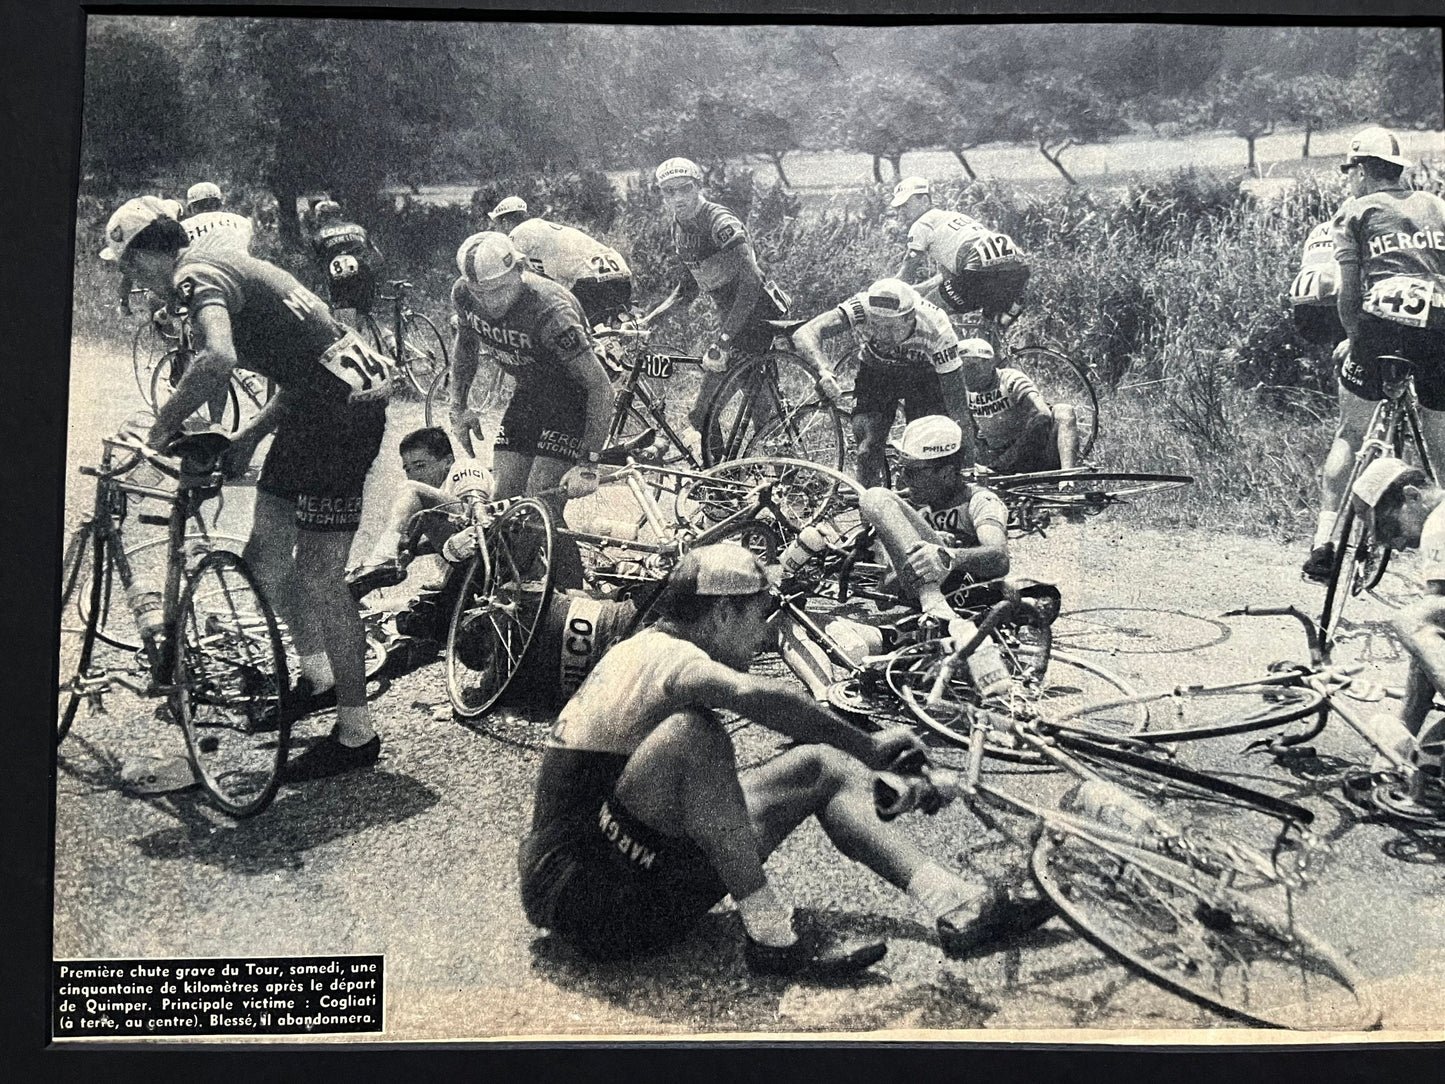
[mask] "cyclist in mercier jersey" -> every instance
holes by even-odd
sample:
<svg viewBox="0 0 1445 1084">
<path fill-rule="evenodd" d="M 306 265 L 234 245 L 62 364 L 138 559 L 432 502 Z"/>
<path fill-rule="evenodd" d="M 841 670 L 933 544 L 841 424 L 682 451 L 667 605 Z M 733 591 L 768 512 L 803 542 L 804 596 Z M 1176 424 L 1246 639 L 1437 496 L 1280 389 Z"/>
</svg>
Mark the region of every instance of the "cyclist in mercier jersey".
<svg viewBox="0 0 1445 1084">
<path fill-rule="evenodd" d="M 193 254 L 186 246 L 187 234 L 161 201 L 144 196 L 124 203 L 110 218 L 103 257 L 161 296 L 173 292 L 189 307 L 197 354 L 169 400 L 161 407 L 146 442 L 160 451 L 181 429 L 184 421 L 228 381 L 238 363 L 274 381 L 280 390 L 232 441 L 226 469 L 234 476 L 245 469 L 264 435 L 276 433 L 258 481 L 252 529 L 243 554 L 289 629 L 300 663 L 297 712 L 337 705 L 337 727 L 287 765 L 286 779 L 314 779 L 367 766 L 379 759 L 380 739 L 371 726 L 365 695 L 364 628 L 345 579 L 345 561 L 361 516 L 363 482 L 381 443 L 393 377 L 390 364 L 333 317 L 325 304 L 282 269 L 233 249 L 215 248 Z"/>
</svg>

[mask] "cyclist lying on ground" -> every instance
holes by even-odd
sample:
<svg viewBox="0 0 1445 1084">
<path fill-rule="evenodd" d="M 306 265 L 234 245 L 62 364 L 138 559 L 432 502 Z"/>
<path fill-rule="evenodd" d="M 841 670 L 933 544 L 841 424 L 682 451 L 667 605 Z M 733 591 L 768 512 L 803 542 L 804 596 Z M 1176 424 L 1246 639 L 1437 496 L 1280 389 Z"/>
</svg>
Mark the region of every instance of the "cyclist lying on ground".
<svg viewBox="0 0 1445 1084">
<path fill-rule="evenodd" d="M 809 321 L 794 333 L 793 342 L 798 354 L 820 371 L 819 389 L 828 399 L 836 398 L 837 386 L 822 347 L 824 341 L 852 330 L 859 343 L 859 362 L 852 425 L 858 459 L 857 475 L 864 487 L 881 485 L 885 471 L 884 444 L 901 402 L 907 420 L 943 413 L 954 418 L 965 437 L 966 461 L 972 466 L 974 427 L 969 411 L 968 392 L 961 373 L 956 334 L 946 314 L 899 279 L 882 279 Z"/>
<path fill-rule="evenodd" d="M 745 673 L 751 659 L 774 635 L 768 619 L 776 604 L 769 573 L 741 546 L 722 544 L 697 548 L 680 559 L 661 601 L 659 622 L 612 648 L 561 712 L 540 767 L 532 826 L 519 854 L 522 899 L 528 919 L 592 958 L 618 959 L 658 952 L 680 941 L 699 918 L 729 894 L 737 905 L 745 931 L 745 960 L 758 973 L 836 976 L 867 968 L 886 953 L 882 941 L 847 949 L 814 930 L 795 928 L 793 910 L 770 884 L 763 866 L 769 855 L 809 816 L 813 815 L 838 849 L 906 892 L 936 924 L 946 953 L 961 956 L 1004 934 L 1032 928 L 1048 918 L 1043 905 L 947 869 L 918 849 L 898 827 L 879 821 L 873 806 L 870 772 L 922 751 L 917 737 L 902 727 L 870 735 L 850 727 L 791 686 Z M 803 743 L 757 768 L 737 773 L 731 739 L 716 711 L 730 710 Z"/>
<path fill-rule="evenodd" d="M 865 491 L 859 504 L 864 518 L 876 531 L 905 596 L 917 600 L 925 615 L 947 625 L 955 641 L 968 640 L 977 629 L 950 606 L 946 596 L 971 583 L 1001 578 L 1009 572 L 1006 530 L 1008 514 L 1005 505 L 994 493 L 965 479 L 961 472 L 972 464 L 962 450 L 962 432 L 956 422 L 943 415 L 931 415 L 910 421 L 897 445 L 908 499 L 880 486 Z M 985 640 L 967 660 L 974 685 L 983 697 L 1005 691 L 1010 679 L 995 645 Z"/>
<path fill-rule="evenodd" d="M 998 368 L 993 347 L 985 339 L 975 338 L 961 341 L 958 347 L 971 415 L 978 428 L 975 452 L 976 463 L 994 473 L 1017 473 L 1071 469 L 1076 465 L 1080 439 L 1075 408 L 1070 404 L 1049 405 L 1031 379 L 1019 369 Z"/>
<path fill-rule="evenodd" d="M 1430 484 L 1423 470 L 1392 457 L 1379 458 L 1363 471 L 1353 487 L 1353 498 L 1374 540 L 1395 549 L 1420 548 L 1425 589 L 1422 597 L 1398 613 L 1391 623 L 1411 658 L 1401 717 L 1388 726 L 1398 740 L 1397 753 L 1429 758 L 1438 766 L 1445 741 L 1445 716 L 1425 725 L 1437 692 L 1445 693 L 1445 490 Z"/>
</svg>

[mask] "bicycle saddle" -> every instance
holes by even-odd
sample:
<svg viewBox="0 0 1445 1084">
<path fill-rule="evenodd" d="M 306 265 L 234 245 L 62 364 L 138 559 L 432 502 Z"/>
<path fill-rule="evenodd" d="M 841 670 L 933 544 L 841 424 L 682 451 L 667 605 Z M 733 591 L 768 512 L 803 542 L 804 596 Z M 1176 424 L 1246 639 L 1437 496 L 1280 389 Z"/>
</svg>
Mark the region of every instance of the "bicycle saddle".
<svg viewBox="0 0 1445 1084">
<path fill-rule="evenodd" d="M 763 322 L 778 333 L 790 336 L 809 321 L 802 319 L 790 319 L 788 320 L 767 320 Z"/>
<path fill-rule="evenodd" d="M 636 436 L 622 443 L 610 446 L 601 451 L 599 461 L 601 465 L 617 466 L 625 464 L 628 458 L 636 452 L 653 444 L 656 438 L 656 429 L 649 426 Z"/>
</svg>

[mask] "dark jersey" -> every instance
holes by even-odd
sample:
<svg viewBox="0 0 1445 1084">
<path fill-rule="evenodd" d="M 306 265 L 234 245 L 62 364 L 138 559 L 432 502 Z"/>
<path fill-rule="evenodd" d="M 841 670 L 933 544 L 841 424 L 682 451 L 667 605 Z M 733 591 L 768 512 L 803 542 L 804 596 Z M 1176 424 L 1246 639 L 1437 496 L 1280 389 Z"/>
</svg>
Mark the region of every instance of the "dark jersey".
<svg viewBox="0 0 1445 1084">
<path fill-rule="evenodd" d="M 751 270 L 738 271 L 735 260 L 724 255 L 746 243 L 748 239 L 743 222 L 723 205 L 703 200 L 699 213 L 686 223 L 673 221 L 671 236 L 675 250 L 700 289 L 710 294 L 720 311 L 725 314 L 731 310 L 739 285 L 738 274 L 758 274 Z M 766 291 L 754 312 L 766 316 L 774 315 L 765 299 L 770 296 Z M 779 313 L 787 311 L 784 299 L 772 298 L 772 306 Z"/>
<path fill-rule="evenodd" d="M 527 374 L 545 379 L 549 370 L 561 371 L 561 360 L 591 348 L 585 317 L 579 304 L 570 292 L 557 283 L 524 270 L 522 293 L 505 315 L 496 321 L 484 315 L 462 277 L 457 279 L 451 293 L 452 303 L 462 325 L 477 335 L 504 368 L 520 377 Z"/>
<path fill-rule="evenodd" d="M 338 222 L 319 227 L 312 239 L 313 250 L 321 260 L 328 261 L 339 255 L 350 255 L 367 260 L 372 254 L 366 231 L 356 223 Z"/>
<path fill-rule="evenodd" d="M 1352 267 L 1358 267 L 1364 286 L 1368 288 L 1392 276 L 1418 277 L 1445 284 L 1445 201 L 1431 193 L 1401 189 L 1388 189 L 1346 201 L 1334 219 L 1334 257 L 1346 273 L 1355 273 Z"/>
<path fill-rule="evenodd" d="M 330 397 L 344 397 L 351 392 L 347 384 L 322 366 L 320 358 L 347 329 L 332 317 L 328 306 L 287 272 L 269 263 L 235 250 L 212 249 L 199 252 L 184 250 L 173 277 L 177 296 L 194 313 L 209 305 L 223 306 L 229 315 L 238 363 L 276 382 L 282 388 L 311 390 Z"/>
</svg>

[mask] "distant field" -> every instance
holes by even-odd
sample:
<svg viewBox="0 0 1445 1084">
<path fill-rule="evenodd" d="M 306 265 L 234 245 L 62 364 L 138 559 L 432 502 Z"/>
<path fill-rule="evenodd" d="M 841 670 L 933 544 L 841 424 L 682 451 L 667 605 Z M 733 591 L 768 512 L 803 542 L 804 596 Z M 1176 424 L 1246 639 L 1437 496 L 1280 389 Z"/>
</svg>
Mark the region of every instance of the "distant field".
<svg viewBox="0 0 1445 1084">
<path fill-rule="evenodd" d="M 1179 139 L 1128 139 L 1073 148 L 1064 154 L 1064 165 L 1078 181 L 1119 186 L 1191 166 L 1229 173 L 1243 172 L 1247 159 L 1246 141 L 1229 135 L 1202 135 Z M 1335 167 L 1357 125 L 1316 133 L 1311 142 L 1311 159 L 1300 159 L 1303 132 L 1286 128 L 1256 142 L 1256 154 L 1262 178 L 1280 180 Z M 801 152 L 787 156 L 784 165 L 792 184 L 802 192 L 822 194 L 873 183 L 871 157 L 843 152 Z M 1063 184 L 1060 174 L 1030 145 L 988 144 L 967 153 L 968 160 L 979 177 L 1030 185 Z M 964 177 L 962 168 L 950 152 L 922 151 L 904 155 L 901 164 L 905 174 L 920 174 L 935 180 Z M 1404 153 L 1411 158 L 1445 157 L 1445 132 L 1399 132 Z M 467 185 L 421 186 L 420 200 L 440 204 L 468 203 L 475 187 Z M 769 163 L 755 164 L 759 179 L 772 180 L 777 176 Z M 614 171 L 608 175 L 621 190 L 630 174 Z M 892 180 L 888 165 L 883 165 L 885 180 Z"/>
</svg>

